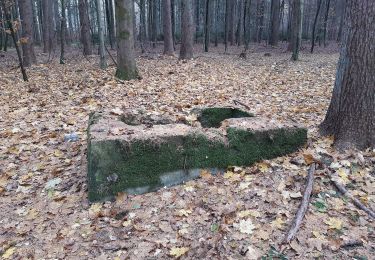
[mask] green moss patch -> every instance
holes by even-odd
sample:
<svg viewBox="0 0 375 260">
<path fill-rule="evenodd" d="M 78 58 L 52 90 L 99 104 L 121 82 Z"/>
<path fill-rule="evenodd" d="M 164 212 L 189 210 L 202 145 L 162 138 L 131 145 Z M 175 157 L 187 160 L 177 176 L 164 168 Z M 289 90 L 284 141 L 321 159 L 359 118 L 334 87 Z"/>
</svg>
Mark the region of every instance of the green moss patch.
<svg viewBox="0 0 375 260">
<path fill-rule="evenodd" d="M 142 193 L 156 190 L 162 187 L 176 184 L 195 177 L 199 175 L 199 169 L 214 168 L 225 168 L 230 165 L 248 165 L 263 159 L 269 159 L 295 151 L 306 142 L 307 131 L 303 128 L 295 127 L 272 127 L 264 128 L 269 122 L 264 120 L 257 127 L 255 123 L 256 118 L 248 119 L 244 118 L 230 119 L 224 136 L 221 129 L 205 129 L 175 124 L 158 125 L 150 127 L 146 125 L 131 126 L 120 121 L 117 116 L 107 116 L 91 117 L 98 120 L 89 126 L 88 147 L 88 185 L 90 201 L 98 201 L 114 197 L 118 192 L 137 193 Z M 110 131 L 104 129 L 112 126 L 117 129 L 116 133 L 120 132 L 125 134 L 112 136 Z"/>
<path fill-rule="evenodd" d="M 222 121 L 229 118 L 234 118 L 253 117 L 253 115 L 247 112 L 240 110 L 236 108 L 226 107 L 213 107 L 211 108 L 206 108 L 202 109 L 199 113 L 198 120 L 201 123 L 202 127 L 216 127 L 214 128 L 220 127 Z"/>
</svg>

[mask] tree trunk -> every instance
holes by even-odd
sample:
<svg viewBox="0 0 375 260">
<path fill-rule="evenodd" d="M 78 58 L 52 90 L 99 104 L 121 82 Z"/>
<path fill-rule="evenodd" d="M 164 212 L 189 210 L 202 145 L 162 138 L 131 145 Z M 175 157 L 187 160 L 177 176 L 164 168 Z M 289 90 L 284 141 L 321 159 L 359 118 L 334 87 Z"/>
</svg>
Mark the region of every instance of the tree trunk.
<svg viewBox="0 0 375 260">
<path fill-rule="evenodd" d="M 317 0 L 317 8 L 315 17 L 313 25 L 313 29 L 311 43 L 311 48 L 310 52 L 313 53 L 314 48 L 315 44 L 316 32 L 316 26 L 318 19 L 322 3 L 322 0 Z"/>
<path fill-rule="evenodd" d="M 224 36 L 225 52 L 226 54 L 227 50 L 228 42 L 229 26 L 229 19 L 230 13 L 229 15 L 230 9 L 230 0 L 225 0 L 225 23 Z"/>
<path fill-rule="evenodd" d="M 215 11 L 214 18 L 214 23 L 215 37 L 214 42 L 216 48 L 218 45 L 219 29 L 218 20 L 219 22 L 219 15 L 220 5 L 220 1 L 216 0 L 215 2 L 214 0 L 215 8 L 214 6 Z"/>
<path fill-rule="evenodd" d="M 230 8 L 229 25 L 229 40 L 231 45 L 234 45 L 235 43 L 235 21 L 236 5 L 236 1 L 232 0 L 230 0 Z"/>
<path fill-rule="evenodd" d="M 175 0 L 171 0 L 171 13 L 172 29 L 172 35 L 173 47 L 175 51 L 175 32 L 176 28 L 175 30 L 176 25 L 175 18 Z"/>
<path fill-rule="evenodd" d="M 42 23 L 43 31 L 43 52 L 46 53 L 50 53 L 52 49 L 53 33 L 53 28 L 52 30 L 53 22 L 53 11 L 53 4 L 51 0 L 42 0 L 43 21 Z"/>
<path fill-rule="evenodd" d="M 250 19 L 250 14 L 251 0 L 245 0 L 245 7 L 244 22 L 244 26 L 245 44 L 245 53 L 246 53 L 249 47 L 250 39 Z"/>
<path fill-rule="evenodd" d="M 353 148 L 364 149 L 368 147 L 375 148 L 375 72 L 375 53 L 374 49 L 375 43 L 375 27 L 373 23 L 375 19 L 375 1 L 371 0 L 358 0 L 356 1 L 347 1 L 345 12 L 344 38 L 337 70 L 335 85 L 333 91 L 331 102 L 324 120 L 320 127 L 321 133 L 325 135 L 333 135 L 335 139 L 335 146 L 341 149 Z"/>
<path fill-rule="evenodd" d="M 326 0 L 326 9 L 324 20 L 323 37 L 324 47 L 328 46 L 327 45 L 326 40 L 327 32 L 328 22 L 328 18 L 330 6 L 330 0 Z"/>
<path fill-rule="evenodd" d="M 304 0 L 293 0 L 293 5 L 292 26 L 292 34 L 291 38 L 292 50 L 293 54 L 292 55 L 292 60 L 296 61 L 299 57 L 299 53 L 302 39 L 302 31 L 303 11 L 303 4 Z"/>
<path fill-rule="evenodd" d="M 237 35 L 237 45 L 240 46 L 241 46 L 243 42 L 244 30 L 243 31 L 244 25 L 244 0 L 240 0 L 239 2 L 238 11 L 238 18 Z"/>
<path fill-rule="evenodd" d="M 207 52 L 208 52 L 210 39 L 210 0 L 206 0 L 205 13 L 205 23 L 204 32 L 205 36 L 204 47 L 204 51 Z"/>
<path fill-rule="evenodd" d="M 60 64 L 65 64 L 65 59 L 64 55 L 65 53 L 65 41 L 66 41 L 65 37 L 66 31 L 66 16 L 65 5 L 65 1 L 63 0 L 61 0 L 61 14 L 62 12 L 61 22 L 60 35 L 61 33 L 60 40 L 60 45 L 61 49 L 60 56 Z"/>
<path fill-rule="evenodd" d="M 272 0 L 271 5 L 271 24 L 270 37 L 269 44 L 273 46 L 277 46 L 278 45 L 279 37 L 280 17 L 280 0 Z"/>
<path fill-rule="evenodd" d="M 28 77 L 27 76 L 26 71 L 23 65 L 23 62 L 20 49 L 19 48 L 17 41 L 17 37 L 15 33 L 15 31 L 13 27 L 13 22 L 10 15 L 9 10 L 7 10 L 6 2 L 4 1 L 2 1 L 2 6 L 4 14 L 4 16 L 6 20 L 6 22 L 10 31 L 11 36 L 13 40 L 18 58 L 19 62 L 19 64 L 23 78 L 24 81 L 28 81 Z"/>
<path fill-rule="evenodd" d="M 107 66 L 106 60 L 105 57 L 105 48 L 104 43 L 105 45 L 104 38 L 104 27 L 103 14 L 102 1 L 100 0 L 96 0 L 97 8 L 97 15 L 98 25 L 99 45 L 99 49 L 100 63 L 100 67 L 101 69 L 105 69 Z"/>
<path fill-rule="evenodd" d="M 146 34 L 146 20 L 145 13 L 146 15 L 145 6 L 145 0 L 140 0 L 140 38 L 141 50 L 143 54 L 145 52 L 145 48 Z"/>
<path fill-rule="evenodd" d="M 259 43 L 262 41 L 263 33 L 264 14 L 264 0 L 258 0 L 257 3 L 257 42 Z"/>
<path fill-rule="evenodd" d="M 80 39 L 83 46 L 83 55 L 90 55 L 92 54 L 92 50 L 90 32 L 90 23 L 89 19 L 88 10 L 87 0 L 79 0 L 79 13 L 81 28 L 81 35 Z"/>
<path fill-rule="evenodd" d="M 115 42 L 114 25 L 114 20 L 113 13 L 112 0 L 105 0 L 105 5 L 107 21 L 107 28 L 109 36 L 109 40 L 111 48 L 112 50 L 114 47 Z"/>
<path fill-rule="evenodd" d="M 157 37 L 157 23 L 158 19 L 157 6 L 156 0 L 152 0 L 151 3 L 152 1 L 152 47 L 154 48 L 156 47 Z"/>
<path fill-rule="evenodd" d="M 116 77 L 123 80 L 129 80 L 139 78 L 135 60 L 134 40 L 133 29 L 133 25 L 134 5 L 133 0 L 115 0 L 115 13 L 117 30 L 117 64 Z"/>
<path fill-rule="evenodd" d="M 22 45 L 23 55 L 23 65 L 27 67 L 31 65 L 32 64 L 36 63 L 36 57 L 34 52 L 33 39 L 33 14 L 32 9 L 33 11 L 31 0 L 20 0 L 19 3 L 19 8 L 22 24 L 22 38 L 20 41 Z"/>
<path fill-rule="evenodd" d="M 164 54 L 167 55 L 173 55 L 174 51 L 173 45 L 172 30 L 171 11 L 171 5 L 170 0 L 163 0 L 163 9 L 164 13 L 163 18 L 163 24 L 164 44 Z"/>
<path fill-rule="evenodd" d="M 192 9 L 193 9 L 191 0 L 183 0 L 181 1 L 182 19 L 181 23 L 182 22 L 181 26 L 182 30 L 181 35 L 182 33 L 181 43 L 180 54 L 179 59 L 192 59 L 193 57 L 193 13 Z"/>
<path fill-rule="evenodd" d="M 196 26 L 195 31 L 195 43 L 199 42 L 198 41 L 198 36 L 200 35 L 198 35 L 200 31 L 200 0 L 195 0 L 195 28 Z"/>
<path fill-rule="evenodd" d="M 35 44 L 40 45 L 41 41 L 41 37 L 38 14 L 38 2 L 40 1 L 32 1 L 32 10 L 33 16 L 32 14 L 33 20 L 33 24 L 34 32 L 33 36 L 34 42 Z"/>
</svg>

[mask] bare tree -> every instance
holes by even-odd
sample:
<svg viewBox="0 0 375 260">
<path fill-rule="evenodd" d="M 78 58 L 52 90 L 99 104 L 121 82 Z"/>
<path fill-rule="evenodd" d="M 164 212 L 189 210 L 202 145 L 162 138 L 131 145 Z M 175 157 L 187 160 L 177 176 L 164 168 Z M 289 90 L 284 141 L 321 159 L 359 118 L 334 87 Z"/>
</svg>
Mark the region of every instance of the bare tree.
<svg viewBox="0 0 375 260">
<path fill-rule="evenodd" d="M 19 3 L 19 9 L 21 18 L 22 30 L 22 37 L 20 42 L 22 43 L 23 62 L 24 66 L 29 66 L 32 64 L 36 63 L 36 57 L 34 52 L 33 39 L 33 13 L 32 4 L 31 0 L 20 0 Z"/>
<path fill-rule="evenodd" d="M 135 60 L 134 46 L 133 25 L 134 5 L 133 0 L 115 0 L 115 13 L 117 30 L 117 65 L 116 76 L 120 79 L 127 80 L 139 78 Z"/>
<path fill-rule="evenodd" d="M 163 18 L 163 24 L 164 44 L 164 54 L 167 55 L 173 55 L 174 51 L 172 34 L 172 30 L 171 11 L 171 5 L 170 0 L 163 0 L 163 9 L 164 13 Z"/>
<path fill-rule="evenodd" d="M 99 44 L 99 48 L 100 64 L 100 68 L 104 69 L 108 66 L 107 65 L 105 57 L 105 48 L 104 43 L 105 45 L 104 38 L 104 19 L 103 14 L 102 1 L 100 0 L 96 0 L 97 8 L 97 16 L 98 24 Z"/>
<path fill-rule="evenodd" d="M 181 1 L 182 17 L 182 31 L 181 33 L 182 35 L 180 53 L 179 59 L 189 59 L 193 58 L 193 12 L 192 1 L 190 0 L 183 0 Z"/>
<path fill-rule="evenodd" d="M 317 8 L 315 17 L 313 27 L 311 43 L 311 48 L 310 52 L 313 53 L 314 48 L 315 44 L 316 32 L 316 27 L 320 11 L 322 3 L 322 0 L 317 0 Z"/>
<path fill-rule="evenodd" d="M 54 38 L 53 31 L 53 2 L 50 0 L 42 0 L 43 21 L 42 23 L 43 39 L 43 52 L 45 53 L 49 53 L 52 51 L 53 45 L 53 36 Z"/>
<path fill-rule="evenodd" d="M 291 40 L 292 52 L 293 52 L 292 56 L 292 60 L 296 61 L 299 57 L 299 53 L 302 40 L 302 31 L 303 11 L 303 6 L 304 0 L 293 0 L 292 12 L 293 12 L 292 16 L 291 35 Z"/>
<path fill-rule="evenodd" d="M 271 5 L 271 20 L 270 33 L 269 44 L 273 46 L 277 46 L 278 44 L 279 37 L 280 17 L 280 0 L 272 0 Z"/>
<path fill-rule="evenodd" d="M 335 145 L 340 148 L 348 148 L 355 147 L 361 149 L 369 147 L 375 147 L 375 57 L 374 45 L 375 47 L 375 28 L 374 24 L 375 16 L 375 1 L 371 0 L 358 0 L 354 1 L 347 1 L 347 5 L 345 9 L 345 14 L 344 37 L 338 65 L 335 84 L 330 105 L 324 120 L 320 127 L 321 133 L 325 135 L 333 135 L 335 139 Z"/>
<path fill-rule="evenodd" d="M 91 55 L 92 53 L 92 49 L 90 31 L 90 24 L 88 10 L 88 5 L 87 0 L 79 0 L 79 12 L 81 31 L 81 35 L 80 39 L 83 46 L 83 55 Z"/>
<path fill-rule="evenodd" d="M 65 64 L 65 50 L 66 32 L 66 19 L 65 0 L 61 0 L 61 10 L 62 16 L 61 16 L 60 41 L 60 49 L 61 47 L 60 56 L 60 64 Z"/>
<path fill-rule="evenodd" d="M 205 36 L 204 43 L 204 51 L 207 52 L 208 52 L 209 45 L 210 39 L 210 0 L 206 0 L 205 13 L 205 17 L 204 32 Z"/>
</svg>

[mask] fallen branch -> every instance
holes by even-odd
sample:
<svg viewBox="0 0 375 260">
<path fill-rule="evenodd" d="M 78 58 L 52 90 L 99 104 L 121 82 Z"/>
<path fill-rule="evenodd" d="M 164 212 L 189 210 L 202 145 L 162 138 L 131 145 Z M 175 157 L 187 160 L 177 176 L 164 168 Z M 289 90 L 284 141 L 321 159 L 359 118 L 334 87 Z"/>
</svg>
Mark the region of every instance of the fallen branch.
<svg viewBox="0 0 375 260">
<path fill-rule="evenodd" d="M 250 110 L 250 107 L 247 105 L 237 100 L 233 100 L 234 104 L 236 105 L 240 104 L 238 105 L 241 105 L 247 109 Z"/>
<path fill-rule="evenodd" d="M 107 52 L 115 65 L 117 68 L 117 63 L 113 57 L 105 44 L 104 45 L 104 46 Z"/>
<path fill-rule="evenodd" d="M 335 177 L 334 175 L 331 179 L 331 181 L 338 190 L 345 196 L 346 196 L 351 199 L 352 203 L 358 208 L 364 211 L 373 219 L 375 219 L 375 212 L 368 208 L 364 205 L 356 198 L 351 194 L 349 192 L 344 186 L 337 181 L 336 182 Z"/>
<path fill-rule="evenodd" d="M 346 249 L 352 249 L 356 247 L 360 247 L 363 246 L 363 241 L 359 240 L 352 240 L 350 241 L 349 241 L 341 245 L 340 247 Z"/>
<path fill-rule="evenodd" d="M 301 203 L 294 220 L 292 225 L 287 235 L 284 240 L 285 243 L 290 243 L 291 241 L 295 236 L 301 224 L 309 204 L 309 202 L 313 187 L 315 168 L 315 163 L 312 163 L 310 167 L 308 173 L 307 181 L 305 189 Z"/>
</svg>

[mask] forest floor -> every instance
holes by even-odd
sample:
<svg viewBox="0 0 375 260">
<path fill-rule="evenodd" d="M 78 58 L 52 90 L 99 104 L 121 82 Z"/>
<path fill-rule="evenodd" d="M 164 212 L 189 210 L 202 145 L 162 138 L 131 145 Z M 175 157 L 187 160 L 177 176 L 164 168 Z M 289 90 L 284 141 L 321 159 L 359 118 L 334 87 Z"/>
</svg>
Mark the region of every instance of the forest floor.
<svg viewBox="0 0 375 260">
<path fill-rule="evenodd" d="M 123 82 L 114 79 L 114 65 L 103 71 L 99 69 L 97 55 L 86 58 L 78 54 L 79 49 L 68 53 L 66 65 L 59 65 L 57 58 L 45 64 L 48 56 L 41 54 L 37 57 L 43 63 L 28 69 L 30 83 L 23 83 L 16 62 L 9 53 L 0 59 L 0 256 L 5 259 L 154 259 L 178 258 L 185 259 L 264 259 L 371 259 L 375 254 L 375 225 L 368 215 L 354 206 L 349 199 L 340 195 L 330 181 L 330 172 L 336 173 L 349 190 L 368 207 L 375 208 L 375 150 L 340 152 L 332 148 L 332 137 L 319 137 L 317 129 L 328 107 L 335 76 L 338 52 L 317 50 L 317 54 L 301 53 L 301 61 L 291 62 L 289 53 L 282 52 L 282 48 L 272 49 L 257 45 L 245 60 L 238 57 L 239 49 L 231 48 L 230 55 L 214 49 L 209 54 L 199 53 L 193 61 L 181 62 L 174 57 L 164 57 L 155 53 L 142 56 L 136 59 L 142 80 Z M 196 105 L 233 105 L 233 100 L 237 100 L 249 106 L 255 115 L 282 120 L 293 120 L 307 127 L 309 140 L 306 147 L 293 154 L 258 163 L 252 166 L 229 168 L 224 174 L 213 177 L 203 172 L 199 179 L 180 185 L 141 195 L 122 195 L 112 202 L 90 204 L 87 199 L 86 170 L 86 131 L 89 113 L 101 109 L 140 108 L 157 113 L 183 117 Z M 289 245 L 281 247 L 280 243 L 288 231 L 301 200 L 309 166 L 313 161 L 325 161 L 330 171 L 318 166 L 310 206 L 295 240 Z M 80 139 L 75 142 L 64 142 L 64 135 L 75 131 Z M 268 51 L 272 56 L 263 56 Z"/>
</svg>

